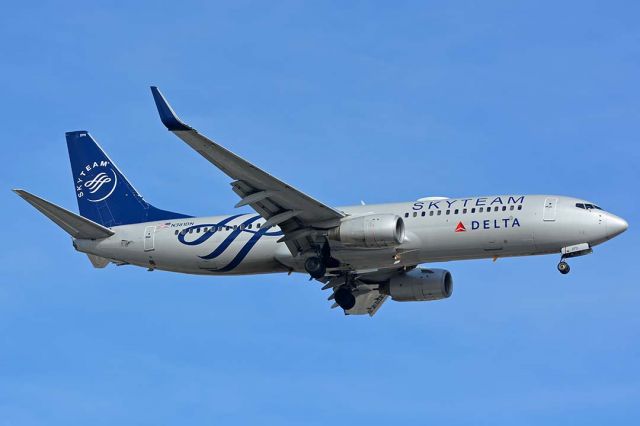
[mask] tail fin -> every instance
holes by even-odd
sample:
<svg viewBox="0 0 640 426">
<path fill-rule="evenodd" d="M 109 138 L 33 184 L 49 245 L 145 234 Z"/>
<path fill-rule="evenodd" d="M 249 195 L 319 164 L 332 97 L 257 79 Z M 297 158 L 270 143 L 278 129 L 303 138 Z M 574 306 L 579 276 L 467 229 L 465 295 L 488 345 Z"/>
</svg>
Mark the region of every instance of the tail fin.
<svg viewBox="0 0 640 426">
<path fill-rule="evenodd" d="M 186 218 L 191 216 L 158 209 L 145 201 L 87 131 L 75 131 L 66 133 L 67 143 L 80 215 L 102 225 L 107 227 L 145 222 Z"/>
</svg>

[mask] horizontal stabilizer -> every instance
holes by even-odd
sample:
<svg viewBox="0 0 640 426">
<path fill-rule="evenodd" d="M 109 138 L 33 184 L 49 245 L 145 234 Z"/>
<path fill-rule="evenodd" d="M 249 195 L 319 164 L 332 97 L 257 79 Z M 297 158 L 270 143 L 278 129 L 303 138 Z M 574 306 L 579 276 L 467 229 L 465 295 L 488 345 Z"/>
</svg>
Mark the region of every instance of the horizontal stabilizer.
<svg viewBox="0 0 640 426">
<path fill-rule="evenodd" d="M 21 189 L 12 190 L 59 226 L 74 238 L 83 239 L 96 239 L 107 238 L 115 233 L 109 229 L 90 220 L 80 216 Z"/>
</svg>

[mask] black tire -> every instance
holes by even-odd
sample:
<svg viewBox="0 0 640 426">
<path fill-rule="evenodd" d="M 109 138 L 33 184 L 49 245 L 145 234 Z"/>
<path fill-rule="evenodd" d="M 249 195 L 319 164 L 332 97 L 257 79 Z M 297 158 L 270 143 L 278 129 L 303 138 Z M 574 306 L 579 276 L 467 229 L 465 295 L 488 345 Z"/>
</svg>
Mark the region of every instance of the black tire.
<svg viewBox="0 0 640 426">
<path fill-rule="evenodd" d="M 356 303 L 356 299 L 351 290 L 344 286 L 342 286 L 335 291 L 334 298 L 336 302 L 340 307 L 346 311 L 354 307 Z"/>
<path fill-rule="evenodd" d="M 313 256 L 306 259 L 305 262 L 305 270 L 314 278 L 320 278 L 324 276 L 326 272 L 326 267 L 320 257 Z"/>
<path fill-rule="evenodd" d="M 563 261 L 561 261 L 558 265 L 557 267 L 559 272 L 562 274 L 567 274 L 570 272 L 570 268 L 569 264 Z"/>
</svg>

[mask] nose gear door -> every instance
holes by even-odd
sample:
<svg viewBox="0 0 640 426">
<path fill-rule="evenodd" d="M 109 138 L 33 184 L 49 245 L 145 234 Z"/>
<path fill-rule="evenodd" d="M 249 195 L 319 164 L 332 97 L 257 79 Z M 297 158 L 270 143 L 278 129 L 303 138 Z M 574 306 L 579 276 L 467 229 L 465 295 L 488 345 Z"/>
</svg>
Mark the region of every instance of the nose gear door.
<svg viewBox="0 0 640 426">
<path fill-rule="evenodd" d="M 556 216 L 557 198 L 546 198 L 544 203 L 543 216 L 543 221 L 556 221 Z"/>
</svg>

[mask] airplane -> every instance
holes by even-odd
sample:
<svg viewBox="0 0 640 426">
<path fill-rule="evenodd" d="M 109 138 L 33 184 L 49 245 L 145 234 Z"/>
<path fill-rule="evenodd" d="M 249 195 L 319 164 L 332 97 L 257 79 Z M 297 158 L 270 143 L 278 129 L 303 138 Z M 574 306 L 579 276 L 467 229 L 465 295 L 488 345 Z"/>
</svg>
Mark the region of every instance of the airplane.
<svg viewBox="0 0 640 426">
<path fill-rule="evenodd" d="M 586 200 L 567 196 L 510 194 L 461 198 L 431 197 L 391 204 L 365 204 L 333 208 L 315 199 L 264 171 L 199 133 L 180 119 L 157 87 L 152 86 L 151 90 L 161 121 L 165 127 L 232 179 L 231 188 L 241 199 L 234 207 L 251 206 L 255 214 L 240 213 L 206 217 L 197 217 L 156 208 L 145 200 L 87 131 L 68 131 L 66 138 L 79 210 L 79 215 L 21 189 L 13 189 L 16 193 L 69 234 L 77 251 L 87 254 L 94 267 L 104 269 L 109 263 L 190 274 L 229 275 L 302 272 L 323 284 L 323 290 L 331 290 L 329 300 L 347 315 L 374 315 L 385 301 L 430 301 L 449 298 L 454 290 L 451 271 L 423 266 L 429 263 L 470 259 L 496 259 L 505 257 L 561 254 L 557 268 L 562 275 L 571 271 L 567 259 L 592 253 L 594 247 L 624 232 L 629 227 L 625 220 Z"/>
</svg>

